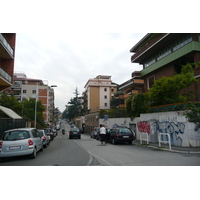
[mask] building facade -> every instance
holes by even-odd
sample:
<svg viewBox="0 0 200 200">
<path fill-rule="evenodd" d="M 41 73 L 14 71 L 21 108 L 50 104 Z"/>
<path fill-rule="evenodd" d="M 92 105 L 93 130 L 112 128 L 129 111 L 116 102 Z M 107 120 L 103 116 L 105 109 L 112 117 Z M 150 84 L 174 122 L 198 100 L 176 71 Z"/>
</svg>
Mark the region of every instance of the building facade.
<svg viewBox="0 0 200 200">
<path fill-rule="evenodd" d="M 87 113 L 91 113 L 99 111 L 103 109 L 108 110 L 106 109 L 110 109 L 110 102 L 111 98 L 117 90 L 117 85 L 112 83 L 111 78 L 111 76 L 104 75 L 100 75 L 93 79 L 89 79 L 85 86 L 84 85 L 85 91 L 83 94 L 84 106 L 86 109 Z"/>
<path fill-rule="evenodd" d="M 0 91 L 2 91 L 11 86 L 13 82 L 14 64 L 15 52 L 15 48 L 16 34 L 14 33 L 0 33 Z"/>
<path fill-rule="evenodd" d="M 111 76 L 103 75 L 99 75 L 95 78 L 91 79 L 89 79 L 85 85 L 85 90 L 83 93 L 83 98 L 84 104 L 83 102 L 85 113 L 85 131 L 89 133 L 95 128 L 93 127 L 98 127 L 99 125 L 99 111 L 102 110 L 106 110 L 110 109 L 110 103 L 112 96 L 116 93 L 117 89 L 117 85 L 112 82 L 111 80 Z"/>
<path fill-rule="evenodd" d="M 131 63 L 138 63 L 144 66 L 141 72 L 141 76 L 144 80 L 144 92 L 148 92 L 149 88 L 153 85 L 155 80 L 162 78 L 164 76 L 171 77 L 177 73 L 180 73 L 182 65 L 185 65 L 187 62 L 192 63 L 196 62 L 200 62 L 200 33 L 151 33 L 146 35 L 134 46 L 130 50 L 131 53 L 135 53 L 131 57 Z M 196 97 L 190 100 L 200 101 L 200 83 L 195 83 L 188 89 L 196 92 Z M 200 76 L 200 64 L 195 70 L 194 77 L 199 78 Z"/>
<path fill-rule="evenodd" d="M 119 104 L 121 105 L 118 107 L 124 107 L 125 109 L 126 105 L 126 100 L 131 96 L 135 94 L 142 93 L 143 91 L 144 85 L 144 81 L 141 77 L 140 75 L 140 71 L 134 71 L 132 74 L 132 78 L 129 80 L 125 82 L 118 86 L 118 89 L 121 91 L 123 91 L 123 95 L 124 105 Z"/>
<path fill-rule="evenodd" d="M 15 97 L 21 102 L 25 99 L 29 99 L 31 98 L 36 99 L 42 102 L 46 109 L 43 113 L 44 120 L 46 123 L 53 122 L 54 104 L 54 90 L 50 87 L 49 87 L 47 83 L 45 84 L 42 80 L 38 79 L 34 79 L 28 78 L 27 77 L 24 73 L 14 73 L 14 84 L 3 92 L 9 95 L 14 94 Z"/>
</svg>

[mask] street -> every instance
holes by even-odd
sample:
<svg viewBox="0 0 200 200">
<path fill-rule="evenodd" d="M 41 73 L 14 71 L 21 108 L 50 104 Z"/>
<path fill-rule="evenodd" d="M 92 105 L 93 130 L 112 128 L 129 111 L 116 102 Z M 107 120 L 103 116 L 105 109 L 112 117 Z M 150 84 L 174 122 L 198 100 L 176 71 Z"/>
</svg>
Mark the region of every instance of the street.
<svg viewBox="0 0 200 200">
<path fill-rule="evenodd" d="M 200 166 L 200 154 L 191 154 L 173 153 L 166 151 L 161 151 L 154 149 L 148 148 L 145 146 L 141 146 L 133 143 L 132 145 L 124 144 L 120 144 L 114 145 L 109 143 L 106 145 L 101 145 L 99 140 L 94 139 L 90 138 L 90 134 L 82 134 L 80 139 L 68 139 L 68 133 L 70 126 L 67 122 L 63 121 L 61 125 L 61 128 L 58 132 L 58 134 L 46 149 L 38 153 L 36 159 L 30 159 L 26 157 L 21 157 L 11 158 L 4 162 L 0 162 L 0 166 Z M 60 133 L 62 128 L 65 128 L 66 132 L 64 136 Z"/>
</svg>

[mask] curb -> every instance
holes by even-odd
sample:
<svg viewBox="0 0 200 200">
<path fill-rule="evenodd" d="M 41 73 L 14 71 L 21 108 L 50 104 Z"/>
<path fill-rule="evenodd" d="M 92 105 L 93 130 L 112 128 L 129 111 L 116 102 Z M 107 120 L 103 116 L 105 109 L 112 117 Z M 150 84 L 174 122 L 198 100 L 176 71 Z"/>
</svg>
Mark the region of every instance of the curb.
<svg viewBox="0 0 200 200">
<path fill-rule="evenodd" d="M 159 147 L 151 146 L 147 146 L 148 148 L 152 148 L 162 151 L 168 151 L 174 153 L 181 153 L 190 154 L 188 153 L 193 154 L 200 154 L 200 151 L 195 151 L 197 152 L 193 151 L 184 151 L 176 150 L 168 149 L 164 149 Z"/>
</svg>

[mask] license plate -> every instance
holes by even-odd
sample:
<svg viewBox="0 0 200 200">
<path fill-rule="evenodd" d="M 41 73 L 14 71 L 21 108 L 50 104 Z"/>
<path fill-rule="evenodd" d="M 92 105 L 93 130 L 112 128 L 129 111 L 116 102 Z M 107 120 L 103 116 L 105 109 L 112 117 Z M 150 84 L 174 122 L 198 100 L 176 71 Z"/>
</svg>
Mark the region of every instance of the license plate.
<svg viewBox="0 0 200 200">
<path fill-rule="evenodd" d="M 21 149 L 21 146 L 12 146 L 14 147 L 9 147 L 9 150 L 16 150 Z"/>
<path fill-rule="evenodd" d="M 77 134 L 77 132 L 74 132 L 72 133 Z"/>
<path fill-rule="evenodd" d="M 129 136 L 123 136 L 123 138 L 129 138 Z"/>
</svg>

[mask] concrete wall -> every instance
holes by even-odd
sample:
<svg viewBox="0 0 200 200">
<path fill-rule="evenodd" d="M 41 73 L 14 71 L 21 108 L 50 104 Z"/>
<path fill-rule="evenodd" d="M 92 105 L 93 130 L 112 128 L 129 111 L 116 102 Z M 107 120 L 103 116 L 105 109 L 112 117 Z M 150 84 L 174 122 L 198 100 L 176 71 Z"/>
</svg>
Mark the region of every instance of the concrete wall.
<svg viewBox="0 0 200 200">
<path fill-rule="evenodd" d="M 158 142 L 158 136 L 159 132 L 164 133 L 169 133 L 171 138 L 171 144 L 175 146 L 190 147 L 188 146 L 195 147 L 200 146 L 200 130 L 195 132 L 194 127 L 195 127 L 194 123 L 190 123 L 187 119 L 184 114 L 184 111 L 178 111 L 176 112 L 163 112 L 157 113 L 141 114 L 140 118 L 137 119 L 137 126 L 136 124 L 137 130 L 137 138 L 139 141 L 139 137 L 141 132 L 145 132 L 149 134 L 150 142 Z"/>
</svg>

